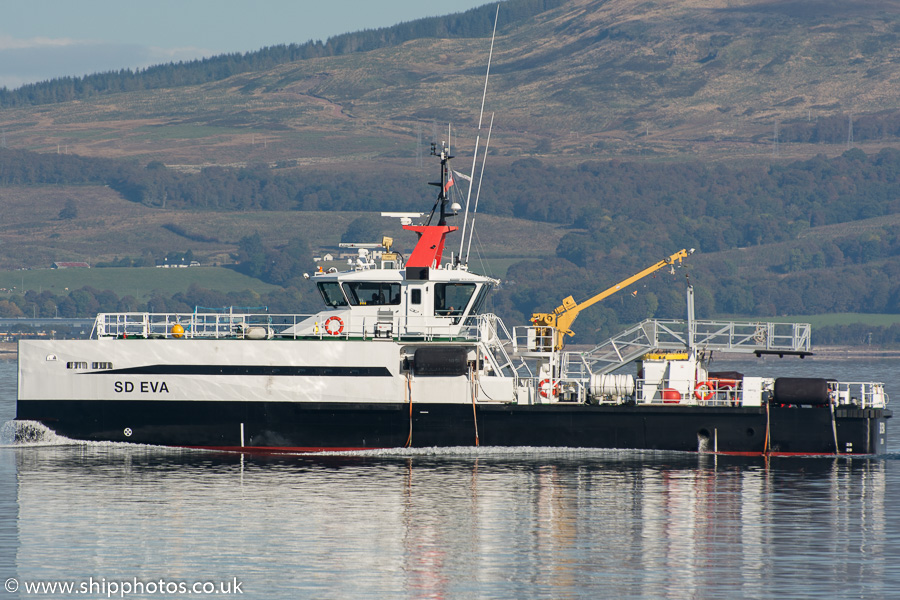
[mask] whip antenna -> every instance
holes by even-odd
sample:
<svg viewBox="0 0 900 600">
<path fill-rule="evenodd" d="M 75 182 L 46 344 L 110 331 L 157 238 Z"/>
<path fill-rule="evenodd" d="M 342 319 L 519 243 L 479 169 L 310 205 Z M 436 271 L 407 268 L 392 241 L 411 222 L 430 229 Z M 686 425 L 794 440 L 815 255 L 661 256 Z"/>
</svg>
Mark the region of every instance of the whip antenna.
<svg viewBox="0 0 900 600">
<path fill-rule="evenodd" d="M 485 149 L 481 172 L 479 178 L 478 187 L 476 193 L 475 203 L 473 209 L 473 215 L 471 227 L 469 234 L 469 240 L 467 245 L 465 262 L 468 263 L 474 228 L 475 215 L 477 212 L 478 202 L 480 195 L 481 186 L 485 170 L 487 155 L 489 147 L 493 124 L 494 114 L 492 112 Z"/>
<path fill-rule="evenodd" d="M 491 63 L 500 5 L 498 4 L 496 10 L 488 61 L 478 126 L 478 133 L 476 136 L 476 141 L 475 150 L 473 154 L 473 160 L 465 208 L 462 233 L 460 240 L 459 258 L 461 257 L 467 229 L 468 216 L 472 189 L 477 158 L 478 148 L 480 141 L 480 130 L 482 125 L 486 95 Z"/>
</svg>

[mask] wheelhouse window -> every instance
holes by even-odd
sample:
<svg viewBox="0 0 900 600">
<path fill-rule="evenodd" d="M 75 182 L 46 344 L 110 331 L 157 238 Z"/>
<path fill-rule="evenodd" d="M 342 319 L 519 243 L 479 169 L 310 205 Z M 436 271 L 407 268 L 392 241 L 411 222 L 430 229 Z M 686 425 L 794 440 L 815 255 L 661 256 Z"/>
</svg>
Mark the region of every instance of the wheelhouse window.
<svg viewBox="0 0 900 600">
<path fill-rule="evenodd" d="M 319 282 L 317 285 L 320 292 L 326 305 L 330 307 L 346 306 L 347 302 L 337 282 Z"/>
<path fill-rule="evenodd" d="M 400 305 L 400 283 L 378 282 L 347 282 L 342 284 L 351 305 L 355 306 L 388 305 Z"/>
<path fill-rule="evenodd" d="M 475 314 L 479 313 L 486 299 L 491 288 L 491 285 L 481 285 L 474 302 L 472 306 L 471 313 Z"/>
<path fill-rule="evenodd" d="M 463 314 L 476 287 L 475 283 L 439 283 L 435 285 L 435 301 L 434 305 L 435 315 L 440 316 L 445 316 L 458 317 Z"/>
</svg>

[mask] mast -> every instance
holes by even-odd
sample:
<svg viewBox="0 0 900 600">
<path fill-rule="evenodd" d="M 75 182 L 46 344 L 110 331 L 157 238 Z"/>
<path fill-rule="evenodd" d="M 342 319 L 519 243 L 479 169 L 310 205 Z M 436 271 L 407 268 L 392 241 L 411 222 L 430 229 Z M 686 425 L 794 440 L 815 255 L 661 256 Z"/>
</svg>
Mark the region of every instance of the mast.
<svg viewBox="0 0 900 600">
<path fill-rule="evenodd" d="M 453 184 L 452 172 L 449 161 L 454 157 L 449 154 L 449 146 L 443 142 L 439 153 L 435 143 L 432 143 L 431 156 L 440 156 L 440 181 L 428 183 L 439 188 L 438 196 L 425 225 L 404 225 L 403 229 L 416 232 L 419 238 L 415 247 L 406 263 L 406 267 L 415 267 L 440 268 L 447 233 L 458 230 L 458 227 L 447 225 L 446 217 L 448 216 L 447 206 L 449 189 Z M 437 210 L 439 219 L 437 225 L 430 225 Z"/>
<path fill-rule="evenodd" d="M 454 157 L 449 154 L 450 150 L 448 145 L 443 142 L 439 153 L 437 150 L 436 144 L 432 143 L 431 151 L 431 155 L 440 157 L 440 182 L 429 182 L 430 185 L 439 187 L 438 197 L 426 224 L 430 226 L 435 210 L 439 210 L 438 226 L 446 226 L 447 209 L 447 205 L 449 194 L 449 188 L 454 185 L 450 164 L 450 160 Z"/>
</svg>

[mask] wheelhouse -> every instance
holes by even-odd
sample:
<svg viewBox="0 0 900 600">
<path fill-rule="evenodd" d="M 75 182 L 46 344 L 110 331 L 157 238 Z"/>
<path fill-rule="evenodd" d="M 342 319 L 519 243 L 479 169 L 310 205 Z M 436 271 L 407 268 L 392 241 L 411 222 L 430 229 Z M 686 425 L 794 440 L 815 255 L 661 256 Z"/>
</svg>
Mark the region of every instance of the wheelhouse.
<svg viewBox="0 0 900 600">
<path fill-rule="evenodd" d="M 367 270 L 360 272 L 350 272 L 322 275 L 316 285 L 327 311 L 349 311 L 354 315 L 390 313 L 399 317 L 439 319 L 442 324 L 459 324 L 467 317 L 478 314 L 496 281 L 461 270 L 434 271 L 428 280 L 407 280 L 401 270 Z"/>
</svg>

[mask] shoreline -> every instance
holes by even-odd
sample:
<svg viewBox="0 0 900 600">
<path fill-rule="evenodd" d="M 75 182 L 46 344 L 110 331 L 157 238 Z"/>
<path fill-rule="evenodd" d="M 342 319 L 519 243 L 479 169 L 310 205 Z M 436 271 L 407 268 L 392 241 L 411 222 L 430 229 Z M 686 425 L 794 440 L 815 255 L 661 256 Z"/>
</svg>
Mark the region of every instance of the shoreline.
<svg viewBox="0 0 900 600">
<path fill-rule="evenodd" d="M 823 359 L 827 360 L 860 359 L 879 359 L 900 358 L 900 349 L 876 348 L 865 346 L 822 346 L 811 350 L 812 354 L 806 357 L 805 360 L 812 360 Z M 716 358 L 720 360 L 738 360 L 756 356 L 751 353 L 723 352 L 715 352 Z M 779 355 L 771 355 L 777 358 Z"/>
<path fill-rule="evenodd" d="M 900 358 L 900 349 L 881 348 L 866 346 L 824 346 L 817 348 L 813 348 L 814 355 L 823 358 Z"/>
</svg>

